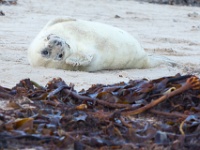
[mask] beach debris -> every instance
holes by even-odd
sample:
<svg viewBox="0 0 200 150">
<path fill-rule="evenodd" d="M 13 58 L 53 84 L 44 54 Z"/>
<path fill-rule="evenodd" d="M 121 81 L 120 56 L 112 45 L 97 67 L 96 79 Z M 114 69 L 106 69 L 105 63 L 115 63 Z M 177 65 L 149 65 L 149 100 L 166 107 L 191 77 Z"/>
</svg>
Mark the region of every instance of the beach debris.
<svg viewBox="0 0 200 150">
<path fill-rule="evenodd" d="M 152 3 L 164 4 L 175 5 L 179 5 L 194 6 L 200 6 L 200 0 L 139 0 L 142 1 Z"/>
<path fill-rule="evenodd" d="M 188 13 L 188 17 L 196 18 L 200 16 L 199 15 L 197 12 L 192 12 L 194 13 Z"/>
<path fill-rule="evenodd" d="M 197 76 L 191 75 L 178 75 L 151 80 L 144 79 L 138 80 L 132 80 L 109 85 L 99 84 L 92 85 L 89 89 L 77 92 L 73 84 L 68 84 L 60 78 L 56 78 L 48 82 L 46 86 L 42 86 L 35 82 L 28 79 L 23 79 L 12 88 L 8 88 L 0 86 L 0 97 L 1 101 L 0 112 L 0 149 L 23 149 L 25 148 L 56 149 L 147 149 L 165 148 L 172 149 L 199 149 L 200 131 L 200 80 Z"/>
<path fill-rule="evenodd" d="M 115 15 L 114 18 L 121 18 L 121 16 L 117 15 Z"/>
<path fill-rule="evenodd" d="M 4 12 L 0 10 L 0 16 L 5 16 L 5 13 Z"/>
<path fill-rule="evenodd" d="M 0 0 L 0 4 L 9 5 L 16 5 L 17 4 L 17 0 Z"/>
</svg>

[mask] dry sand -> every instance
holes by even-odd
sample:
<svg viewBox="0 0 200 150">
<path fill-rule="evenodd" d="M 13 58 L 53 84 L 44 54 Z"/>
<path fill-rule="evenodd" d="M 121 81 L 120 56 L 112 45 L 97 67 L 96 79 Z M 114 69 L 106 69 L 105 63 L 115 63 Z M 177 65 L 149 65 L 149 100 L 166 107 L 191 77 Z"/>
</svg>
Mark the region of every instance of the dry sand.
<svg viewBox="0 0 200 150">
<path fill-rule="evenodd" d="M 0 6 L 0 10 L 4 12 L 6 16 L 0 16 L 0 86 L 13 87 L 20 79 L 29 78 L 43 85 L 44 85 L 50 80 L 55 77 L 62 77 L 67 83 L 71 82 L 75 84 L 75 89 L 79 90 L 83 88 L 87 88 L 93 84 L 100 83 L 107 84 L 125 81 L 145 78 L 152 79 L 160 77 L 174 75 L 178 73 L 185 74 L 190 73 L 200 76 L 200 7 L 175 6 L 152 4 L 142 2 L 126 0 L 69 0 L 65 1 L 61 0 L 52 1 L 48 0 L 19 0 L 16 6 Z M 125 70 L 101 71 L 93 73 L 42 68 L 32 68 L 29 64 L 27 58 L 27 49 L 30 43 L 36 35 L 47 22 L 48 20 L 58 16 L 71 16 L 76 18 L 97 21 L 119 27 L 129 32 L 137 38 L 148 53 L 154 54 L 163 55 L 178 62 L 179 67 L 162 66 L 150 69 L 135 69 Z"/>
</svg>

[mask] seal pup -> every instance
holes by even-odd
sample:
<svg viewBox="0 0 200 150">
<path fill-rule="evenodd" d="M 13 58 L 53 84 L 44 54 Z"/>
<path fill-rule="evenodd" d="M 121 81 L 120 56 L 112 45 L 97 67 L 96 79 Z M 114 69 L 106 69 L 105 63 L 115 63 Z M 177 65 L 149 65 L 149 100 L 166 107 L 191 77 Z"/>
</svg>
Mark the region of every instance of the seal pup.
<svg viewBox="0 0 200 150">
<path fill-rule="evenodd" d="M 57 18 L 48 22 L 45 26 L 36 37 L 31 44 L 28 50 L 28 60 L 32 66 L 41 66 L 54 68 L 61 69 L 71 70 L 90 71 L 95 71 L 109 69 L 125 69 L 144 68 L 148 68 L 155 67 L 163 63 L 168 63 L 173 64 L 173 62 L 168 59 L 164 57 L 149 56 L 144 50 L 141 46 L 139 42 L 131 35 L 125 31 L 115 27 L 105 24 L 96 22 L 81 20 L 70 18 Z"/>
</svg>

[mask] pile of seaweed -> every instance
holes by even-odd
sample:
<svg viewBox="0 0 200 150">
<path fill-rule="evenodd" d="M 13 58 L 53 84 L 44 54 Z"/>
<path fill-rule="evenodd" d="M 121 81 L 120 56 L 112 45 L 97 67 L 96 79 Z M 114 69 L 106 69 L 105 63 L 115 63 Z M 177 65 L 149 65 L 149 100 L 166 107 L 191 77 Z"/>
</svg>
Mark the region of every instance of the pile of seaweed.
<svg viewBox="0 0 200 150">
<path fill-rule="evenodd" d="M 200 0 L 142 0 L 143 1 L 151 3 L 165 4 L 174 5 L 181 5 L 184 6 L 182 5 L 187 6 L 200 6 Z M 138 0 L 140 1 L 142 1 L 140 0 Z"/>
<path fill-rule="evenodd" d="M 159 149 L 200 149 L 200 81 L 198 77 L 191 75 L 183 75 L 178 74 L 174 76 L 166 77 L 153 80 L 141 79 L 143 80 L 130 80 L 128 83 L 122 82 L 116 84 L 108 85 L 97 84 L 92 86 L 87 90 L 76 91 L 73 84 L 67 85 L 61 78 L 53 79 L 44 87 L 29 79 L 24 79 L 11 89 L 0 86 L 0 97 L 1 101 L 0 112 L 0 149 L 22 149 L 26 148 L 45 149 L 73 149 L 77 150 L 88 149 Z"/>
</svg>

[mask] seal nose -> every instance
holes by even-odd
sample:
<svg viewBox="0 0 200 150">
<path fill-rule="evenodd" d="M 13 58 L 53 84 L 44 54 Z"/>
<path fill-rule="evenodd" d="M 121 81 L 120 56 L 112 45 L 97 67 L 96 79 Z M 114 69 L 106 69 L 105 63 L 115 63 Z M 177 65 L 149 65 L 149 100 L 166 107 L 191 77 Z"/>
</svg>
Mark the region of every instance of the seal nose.
<svg viewBox="0 0 200 150">
<path fill-rule="evenodd" d="M 58 45 L 62 46 L 62 42 L 58 41 L 60 42 L 57 42 L 57 46 L 60 46 Z"/>
</svg>

